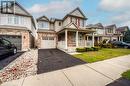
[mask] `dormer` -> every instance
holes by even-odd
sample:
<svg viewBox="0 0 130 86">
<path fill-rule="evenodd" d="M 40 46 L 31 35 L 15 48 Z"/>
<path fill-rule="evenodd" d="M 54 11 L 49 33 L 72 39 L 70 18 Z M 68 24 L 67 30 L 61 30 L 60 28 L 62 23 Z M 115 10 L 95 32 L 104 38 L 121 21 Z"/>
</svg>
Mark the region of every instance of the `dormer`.
<svg viewBox="0 0 130 86">
<path fill-rule="evenodd" d="M 37 20 L 38 25 L 38 29 L 49 30 L 50 29 L 49 26 L 50 28 L 50 23 L 49 19 L 45 16 L 41 16 L 43 17 L 39 17 Z"/>
<path fill-rule="evenodd" d="M 66 15 L 63 19 L 64 23 L 63 21 L 63 26 L 65 26 L 72 22 L 78 26 L 79 27 L 84 27 L 85 25 L 85 21 L 88 19 L 86 17 L 80 9 L 81 8 L 77 8 L 75 9 Z"/>
</svg>

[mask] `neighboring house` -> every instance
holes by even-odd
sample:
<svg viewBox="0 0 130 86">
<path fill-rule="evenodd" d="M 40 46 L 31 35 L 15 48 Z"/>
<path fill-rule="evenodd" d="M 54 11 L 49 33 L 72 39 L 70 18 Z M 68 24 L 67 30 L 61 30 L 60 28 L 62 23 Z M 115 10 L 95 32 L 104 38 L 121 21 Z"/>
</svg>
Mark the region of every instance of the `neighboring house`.
<svg viewBox="0 0 130 86">
<path fill-rule="evenodd" d="M 110 25 L 105 27 L 100 23 L 96 23 L 98 24 L 93 24 L 87 25 L 87 27 L 92 28 L 96 30 L 95 34 L 94 38 L 95 36 L 94 40 L 95 38 L 94 42 L 95 40 L 95 45 L 96 45 L 104 40 L 106 40 L 110 41 L 108 40 L 113 41 L 123 41 L 123 35 L 117 28 L 115 24 L 114 25 Z M 88 39 L 90 39 L 91 41 L 92 37 L 91 34 L 90 36 L 89 34 Z"/>
<path fill-rule="evenodd" d="M 117 28 L 115 24 L 112 25 L 106 26 L 105 27 L 105 31 L 106 37 L 103 39 L 107 39 L 113 41 L 123 41 L 123 35 L 122 34 L 117 32 L 117 30 L 116 32 Z"/>
<path fill-rule="evenodd" d="M 95 25 L 91 24 L 86 26 L 94 29 L 95 29 L 96 33 L 95 31 L 94 38 L 94 39 L 95 43 L 94 41 L 95 45 L 96 45 L 101 42 L 102 42 L 104 37 L 105 37 L 105 30 L 104 26 L 100 23 L 96 23 L 98 24 L 93 24 Z M 90 39 L 91 41 L 92 37 L 91 34 L 90 36 L 89 34 L 88 39 Z"/>
<path fill-rule="evenodd" d="M 63 19 L 50 19 L 50 20 L 45 16 L 43 16 L 37 19 L 38 27 L 37 34 L 38 32 L 38 37 L 37 42 L 38 48 L 46 49 L 51 48 L 58 48 L 65 51 L 73 51 L 78 47 L 90 47 L 94 46 L 94 34 L 95 30 L 90 29 L 85 26 L 87 18 L 86 17 L 83 13 L 79 8 L 74 9 L 72 12 L 71 12 L 66 15 Z M 93 34 L 92 37 L 91 41 L 89 41 L 88 43 L 87 38 L 86 34 Z"/>
<path fill-rule="evenodd" d="M 9 3 L 7 8 L 7 6 L 5 6 L 1 7 L 0 20 L 0 37 L 2 37 L 9 40 L 10 41 L 14 44 L 15 44 L 15 45 L 19 51 L 20 50 L 25 51 L 31 48 L 32 46 L 33 48 L 34 38 L 35 34 L 36 36 L 35 31 L 36 33 L 35 28 L 36 28 L 35 25 L 34 20 L 31 14 L 29 13 L 17 2 L 13 3 L 15 2 L 7 2 Z"/>
<path fill-rule="evenodd" d="M 125 35 L 125 34 L 129 29 L 129 27 L 128 26 L 124 26 L 122 27 L 118 27 L 116 30 L 117 32 L 122 34 Z"/>
</svg>

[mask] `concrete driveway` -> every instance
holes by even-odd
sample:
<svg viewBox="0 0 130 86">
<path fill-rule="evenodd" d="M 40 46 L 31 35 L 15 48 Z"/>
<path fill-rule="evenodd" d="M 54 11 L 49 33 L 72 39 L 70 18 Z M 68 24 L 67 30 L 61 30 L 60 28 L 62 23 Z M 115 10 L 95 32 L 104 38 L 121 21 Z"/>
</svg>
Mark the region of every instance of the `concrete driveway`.
<svg viewBox="0 0 130 86">
<path fill-rule="evenodd" d="M 38 62 L 37 64 L 38 70 L 37 72 L 38 74 L 52 71 L 62 69 L 69 67 L 71 67 L 77 65 L 78 65 L 82 64 L 87 63 L 70 55 L 60 50 L 56 49 L 41 49 L 39 50 L 38 51 Z"/>
</svg>

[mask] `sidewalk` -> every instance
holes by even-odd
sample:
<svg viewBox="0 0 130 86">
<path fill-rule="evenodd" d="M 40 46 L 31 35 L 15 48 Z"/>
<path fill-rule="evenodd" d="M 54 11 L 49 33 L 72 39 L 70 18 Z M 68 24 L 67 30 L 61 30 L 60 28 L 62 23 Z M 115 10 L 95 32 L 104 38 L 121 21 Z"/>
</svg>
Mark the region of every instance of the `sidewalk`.
<svg viewBox="0 0 130 86">
<path fill-rule="evenodd" d="M 1 85 L 2 86 L 38 86 L 36 85 L 41 86 L 106 86 L 108 84 L 113 82 L 121 77 L 121 73 L 122 73 L 127 70 L 130 69 L 130 55 L 126 55 L 128 56 L 124 56 L 116 58 L 115 58 L 108 60 L 97 62 L 96 63 L 80 65 L 64 69 L 47 73 L 45 73 L 34 76 L 27 77 L 22 79 L 9 82 L 7 82 Z"/>
</svg>

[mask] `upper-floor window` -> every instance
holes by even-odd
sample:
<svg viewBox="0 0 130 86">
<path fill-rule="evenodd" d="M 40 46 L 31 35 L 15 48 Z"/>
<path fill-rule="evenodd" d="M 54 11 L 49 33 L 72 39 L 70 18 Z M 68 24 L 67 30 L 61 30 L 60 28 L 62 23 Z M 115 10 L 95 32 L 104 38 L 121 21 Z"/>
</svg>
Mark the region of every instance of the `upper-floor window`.
<svg viewBox="0 0 130 86">
<path fill-rule="evenodd" d="M 113 33 L 113 29 L 108 29 L 108 33 Z"/>
<path fill-rule="evenodd" d="M 13 22 L 13 16 L 12 15 L 8 15 L 8 24 L 13 24 L 12 20 Z"/>
<path fill-rule="evenodd" d="M 71 22 L 75 23 L 78 27 L 79 26 L 83 27 L 84 25 L 84 20 L 83 19 L 71 17 Z"/>
<path fill-rule="evenodd" d="M 39 25 L 38 24 L 39 28 L 41 28 L 48 29 L 49 27 L 49 22 L 43 21 L 38 23 Z"/>
<path fill-rule="evenodd" d="M 71 21 L 76 24 L 77 24 L 77 19 L 75 18 L 71 18 Z"/>
<path fill-rule="evenodd" d="M 59 22 L 59 26 L 61 26 L 61 22 Z"/>
<path fill-rule="evenodd" d="M 7 15 L 7 23 L 10 24 L 22 24 L 23 26 L 24 22 L 24 17 L 20 16 L 15 16 L 17 15 L 13 16 L 15 15 Z"/>
<path fill-rule="evenodd" d="M 19 24 L 19 16 L 15 16 L 14 19 L 14 24 Z"/>
</svg>

